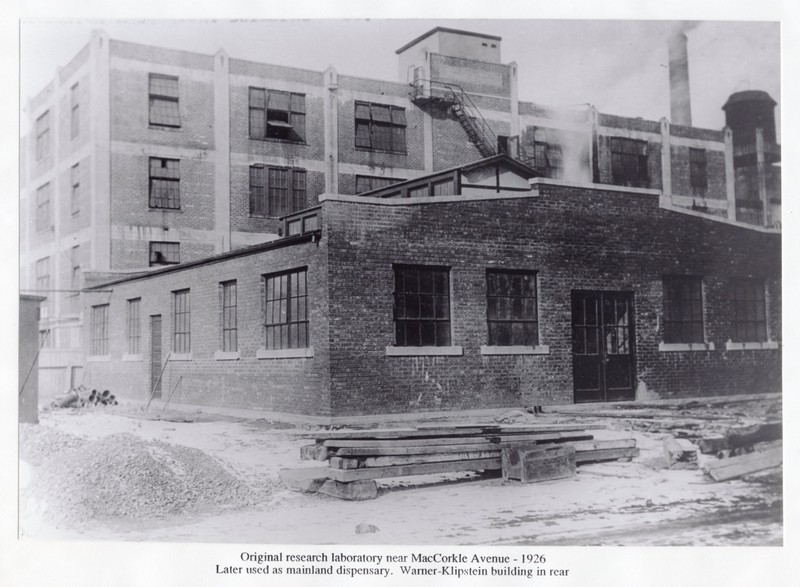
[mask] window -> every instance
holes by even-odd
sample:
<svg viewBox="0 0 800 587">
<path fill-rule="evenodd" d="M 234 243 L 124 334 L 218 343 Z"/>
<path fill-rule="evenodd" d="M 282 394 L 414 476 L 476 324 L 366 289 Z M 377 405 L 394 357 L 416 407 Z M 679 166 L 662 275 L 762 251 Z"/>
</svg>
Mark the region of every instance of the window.
<svg viewBox="0 0 800 587">
<path fill-rule="evenodd" d="M 396 346 L 447 346 L 451 344 L 449 293 L 449 269 L 444 267 L 418 266 L 394 266 L 395 281 L 394 302 L 395 342 Z"/>
<path fill-rule="evenodd" d="M 764 284 L 760 281 L 752 279 L 739 279 L 732 284 L 731 295 L 733 314 L 731 338 L 732 342 L 762 342 L 767 341 L 766 305 Z"/>
<path fill-rule="evenodd" d="M 563 177 L 563 161 L 561 145 L 554 142 L 545 128 L 536 128 L 534 131 L 534 167 L 538 170 L 543 171 L 548 177 L 555 178 L 559 178 Z"/>
<path fill-rule="evenodd" d="M 180 209 L 180 160 L 158 158 L 150 157 L 149 162 L 149 177 L 150 189 L 149 204 L 150 208 Z"/>
<path fill-rule="evenodd" d="M 149 266 L 177 264 L 180 263 L 180 243 L 176 242 L 169 242 L 151 241 L 149 244 Z"/>
<path fill-rule="evenodd" d="M 50 192 L 50 184 L 46 183 L 37 189 L 36 194 L 36 230 L 41 231 L 49 229 L 51 225 Z"/>
<path fill-rule="evenodd" d="M 279 217 L 304 209 L 306 205 L 306 171 L 302 169 L 273 167 L 255 165 L 250 167 L 250 214 L 254 216 Z"/>
<path fill-rule="evenodd" d="M 80 168 L 78 163 L 71 167 L 71 194 L 70 198 L 71 202 L 71 214 L 78 214 L 80 207 Z"/>
<path fill-rule="evenodd" d="M 274 139 L 298 142 L 305 142 L 305 95 L 301 94 L 261 89 L 250 87 L 249 92 L 249 135 L 251 139 Z"/>
<path fill-rule="evenodd" d="M 536 346 L 538 342 L 537 287 L 536 272 L 487 270 L 487 300 L 488 342 L 489 346 Z"/>
<path fill-rule="evenodd" d="M 91 319 L 91 345 L 90 350 L 91 354 L 96 356 L 109 354 L 108 323 L 108 304 L 92 306 Z"/>
<path fill-rule="evenodd" d="M 302 269 L 284 273 L 264 276 L 265 294 L 265 349 L 272 350 L 302 348 L 309 348 L 309 323 L 307 307 L 307 269 Z"/>
<path fill-rule="evenodd" d="M 79 244 L 70 248 L 70 259 L 71 275 L 70 288 L 73 294 L 77 294 L 77 292 L 80 288 L 80 274 L 81 268 L 79 258 Z"/>
<path fill-rule="evenodd" d="M 79 135 L 80 125 L 80 116 L 79 93 L 79 84 L 77 83 L 71 87 L 70 96 L 71 107 L 70 130 L 70 136 L 74 139 Z"/>
<path fill-rule="evenodd" d="M 664 343 L 704 343 L 702 284 L 701 278 L 691 277 L 664 277 L 663 282 L 664 306 Z"/>
<path fill-rule="evenodd" d="M 649 187 L 649 180 L 647 146 L 646 141 L 615 137 L 611 137 L 610 141 L 612 170 L 612 184 L 634 187 Z"/>
<path fill-rule="evenodd" d="M 377 176 L 372 176 L 356 175 L 356 195 L 385 187 L 404 180 Z"/>
<path fill-rule="evenodd" d="M 361 102 L 355 102 L 355 146 L 359 148 L 406 153 L 406 126 L 405 109 L 399 107 Z"/>
<path fill-rule="evenodd" d="M 49 155 L 50 146 L 49 123 L 49 111 L 45 111 L 36 121 L 36 150 L 35 157 L 37 162 L 42 160 L 45 156 Z"/>
<path fill-rule="evenodd" d="M 235 352 L 238 350 L 237 331 L 237 283 L 235 280 L 221 283 L 222 307 L 222 348 L 223 352 Z"/>
<path fill-rule="evenodd" d="M 139 355 L 141 351 L 141 331 L 140 308 L 141 297 L 127 300 L 127 313 L 126 330 L 127 336 L 128 354 L 133 355 Z"/>
<path fill-rule="evenodd" d="M 689 148 L 690 178 L 690 183 L 692 195 L 696 195 L 701 196 L 705 195 L 707 188 L 707 169 L 706 150 L 697 148 Z"/>
<path fill-rule="evenodd" d="M 50 288 L 50 257 L 45 257 L 36 261 L 35 269 L 36 289 L 38 293 L 46 293 Z"/>
<path fill-rule="evenodd" d="M 157 74 L 150 74 L 149 79 L 149 123 L 154 126 L 181 127 L 179 108 L 179 90 L 177 77 Z"/>
<path fill-rule="evenodd" d="M 188 354 L 191 350 L 191 331 L 190 327 L 191 323 L 190 306 L 190 290 L 187 289 L 173 292 L 173 351 L 177 354 Z"/>
</svg>

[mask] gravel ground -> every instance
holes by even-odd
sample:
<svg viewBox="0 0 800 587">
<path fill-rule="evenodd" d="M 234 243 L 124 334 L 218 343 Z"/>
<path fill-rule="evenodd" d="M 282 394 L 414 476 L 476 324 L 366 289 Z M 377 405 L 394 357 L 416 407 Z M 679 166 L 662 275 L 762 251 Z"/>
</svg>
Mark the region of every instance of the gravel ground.
<svg viewBox="0 0 800 587">
<path fill-rule="evenodd" d="M 115 434 L 97 439 L 83 438 L 42 426 L 26 428 L 21 434 L 20 445 L 21 457 L 35 465 L 29 497 L 46 504 L 44 516 L 52 521 L 74 525 L 88 520 L 119 519 L 141 520 L 198 513 L 209 513 L 255 506 L 264 501 L 269 493 L 268 489 L 257 489 L 240 480 L 222 463 L 201 450 L 155 440 L 147 441 L 129 433 Z"/>
</svg>

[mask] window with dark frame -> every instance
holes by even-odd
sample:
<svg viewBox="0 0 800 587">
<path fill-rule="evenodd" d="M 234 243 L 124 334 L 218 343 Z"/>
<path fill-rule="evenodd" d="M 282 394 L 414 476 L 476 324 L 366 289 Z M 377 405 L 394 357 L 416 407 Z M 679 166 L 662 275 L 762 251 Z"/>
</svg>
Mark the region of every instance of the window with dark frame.
<svg viewBox="0 0 800 587">
<path fill-rule="evenodd" d="M 405 109 L 400 107 L 356 101 L 355 106 L 355 147 L 360 148 L 400 153 L 406 153 L 406 120 Z"/>
<path fill-rule="evenodd" d="M 80 209 L 80 168 L 78 163 L 71 167 L 71 191 L 70 200 L 71 214 L 77 214 Z"/>
<path fill-rule="evenodd" d="M 141 327 L 140 306 L 141 298 L 127 299 L 127 318 L 126 323 L 127 347 L 127 353 L 131 355 L 139 355 L 141 352 Z"/>
<path fill-rule="evenodd" d="M 704 196 L 707 190 L 707 155 L 705 149 L 695 148 L 689 148 L 690 180 L 692 195 Z"/>
<path fill-rule="evenodd" d="M 47 295 L 47 293 L 50 288 L 50 257 L 45 257 L 36 261 L 35 268 L 36 289 L 40 294 Z"/>
<path fill-rule="evenodd" d="M 238 348 L 237 309 L 237 282 L 234 280 L 221 283 L 222 307 L 222 352 L 236 352 Z"/>
<path fill-rule="evenodd" d="M 149 125 L 177 128 L 181 126 L 179 107 L 179 92 L 178 77 L 158 74 L 149 74 Z"/>
<path fill-rule="evenodd" d="M 307 181 L 305 169 L 274 167 L 253 164 L 250 168 L 250 216 L 281 217 L 306 208 Z"/>
<path fill-rule="evenodd" d="M 173 351 L 178 354 L 187 354 L 191 352 L 191 323 L 190 290 L 188 289 L 173 292 Z"/>
<path fill-rule="evenodd" d="M 306 137 L 305 126 L 306 111 L 304 94 L 270 90 L 259 88 L 249 87 L 249 138 L 254 139 L 272 139 L 296 142 L 305 142 Z"/>
<path fill-rule="evenodd" d="M 449 267 L 394 265 L 395 285 L 394 302 L 395 346 L 451 346 Z"/>
<path fill-rule="evenodd" d="M 767 342 L 766 295 L 763 281 L 753 279 L 737 279 L 732 283 L 730 292 L 733 312 L 730 337 L 732 342 Z"/>
<path fill-rule="evenodd" d="M 150 208 L 169 209 L 180 209 L 180 160 L 151 157 L 149 161 L 149 204 Z"/>
<path fill-rule="evenodd" d="M 49 229 L 51 226 L 51 203 L 50 184 L 46 183 L 38 188 L 36 191 L 36 230 L 41 231 Z"/>
<path fill-rule="evenodd" d="M 91 355 L 96 356 L 103 356 L 109 354 L 108 321 L 108 314 L 109 304 L 92 306 L 91 319 L 91 342 L 90 347 Z"/>
<path fill-rule="evenodd" d="M 269 350 L 275 350 L 305 348 L 309 348 L 309 327 L 307 281 L 307 269 L 303 269 L 264 276 L 265 300 L 264 310 L 265 348 Z"/>
<path fill-rule="evenodd" d="M 704 338 L 702 279 L 698 277 L 671 277 L 663 277 L 664 321 L 664 343 L 704 343 Z"/>
<path fill-rule="evenodd" d="M 536 346 L 538 342 L 537 281 L 537 273 L 532 271 L 487 270 L 487 303 L 488 345 L 493 346 Z"/>
<path fill-rule="evenodd" d="M 616 185 L 635 187 L 650 187 L 648 164 L 647 141 L 617 137 L 611 137 L 610 142 L 612 173 L 612 183 Z"/>
<path fill-rule="evenodd" d="M 534 167 L 543 172 L 550 178 L 561 178 L 563 175 L 563 164 L 562 149 L 561 145 L 554 142 L 551 137 L 546 128 L 534 128 Z"/>
<path fill-rule="evenodd" d="M 49 155 L 50 147 L 50 136 L 49 111 L 45 111 L 36 121 L 35 126 L 36 137 L 35 148 L 35 158 L 37 162 L 42 160 L 45 156 Z"/>
<path fill-rule="evenodd" d="M 400 179 L 376 176 L 372 176 L 356 175 L 356 186 L 355 191 L 356 195 L 385 187 L 405 180 Z"/>
<path fill-rule="evenodd" d="M 73 139 L 79 135 L 80 127 L 80 114 L 79 91 L 79 84 L 75 83 L 71 88 L 70 93 L 71 110 L 70 117 L 70 137 Z"/>
<path fill-rule="evenodd" d="M 180 242 L 150 241 L 149 246 L 149 266 L 179 264 L 180 262 Z"/>
</svg>

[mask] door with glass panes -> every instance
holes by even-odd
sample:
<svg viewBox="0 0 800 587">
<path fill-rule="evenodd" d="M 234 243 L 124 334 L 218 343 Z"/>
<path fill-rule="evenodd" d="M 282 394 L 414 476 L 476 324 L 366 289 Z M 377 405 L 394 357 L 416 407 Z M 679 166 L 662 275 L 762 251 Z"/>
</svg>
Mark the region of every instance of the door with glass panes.
<svg viewBox="0 0 800 587">
<path fill-rule="evenodd" d="M 633 313 L 633 292 L 619 291 L 594 291 L 572 290 L 572 345 L 574 396 L 575 403 L 630 400 L 635 399 L 635 335 Z"/>
</svg>

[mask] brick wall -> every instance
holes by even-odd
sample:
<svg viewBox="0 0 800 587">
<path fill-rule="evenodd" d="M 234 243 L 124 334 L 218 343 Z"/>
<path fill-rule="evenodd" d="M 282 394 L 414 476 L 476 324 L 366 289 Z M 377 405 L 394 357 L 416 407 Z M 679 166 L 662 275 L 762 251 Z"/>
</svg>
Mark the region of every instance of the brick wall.
<svg viewBox="0 0 800 587">
<path fill-rule="evenodd" d="M 726 190 L 725 159 L 723 151 L 706 149 L 706 169 L 707 187 L 704 198 L 726 200 L 727 196 Z M 693 192 L 690 183 L 690 172 L 689 151 L 690 147 L 672 144 L 670 147 L 671 153 L 672 193 L 677 195 L 692 196 Z"/>
<path fill-rule="evenodd" d="M 576 289 L 634 291 L 637 372 L 649 388 L 664 397 L 776 391 L 780 389 L 780 351 L 768 350 L 725 352 L 725 341 L 729 338 L 731 314 L 727 294 L 730 277 L 752 275 L 765 279 L 770 293 L 770 326 L 773 339 L 780 340 L 779 276 L 780 237 L 659 209 L 656 197 L 542 185 L 540 198 L 409 206 L 387 206 L 333 202 L 323 204 L 330 237 L 331 395 L 335 415 L 567 403 L 573 402 L 570 312 L 570 291 Z M 385 348 L 394 343 L 392 314 L 393 262 L 450 266 L 453 344 L 463 346 L 463 356 L 413 357 L 386 356 Z M 548 355 L 481 356 L 479 346 L 487 344 L 485 271 L 494 267 L 538 270 L 540 344 L 549 345 Z M 663 321 L 662 274 L 700 275 L 704 276 L 707 340 L 716 344 L 716 351 L 659 352 Z"/>
<path fill-rule="evenodd" d="M 190 288 L 191 310 L 191 361 L 167 362 L 162 382 L 164 400 L 182 377 L 172 401 L 201 405 L 260 409 L 291 413 L 329 415 L 328 386 L 328 346 L 326 266 L 326 248 L 324 242 L 304 242 L 291 246 L 234 257 L 222 263 L 209 263 L 103 287 L 114 292 L 84 295 L 84 320 L 83 343 L 88 357 L 91 343 L 91 306 L 109 302 L 110 355 L 106 361 L 90 358 L 86 374 L 87 385 L 100 389 L 107 388 L 122 399 L 147 400 L 150 389 L 150 361 L 149 317 L 156 314 L 162 317 L 163 360 L 173 348 L 173 291 Z M 256 359 L 256 351 L 264 347 L 261 275 L 269 273 L 308 266 L 310 333 L 313 358 L 271 359 Z M 238 346 L 240 360 L 215 360 L 215 352 L 221 350 L 220 282 L 237 279 Z M 141 357 L 123 357 L 128 348 L 126 329 L 127 300 L 141 296 Z"/>
</svg>

